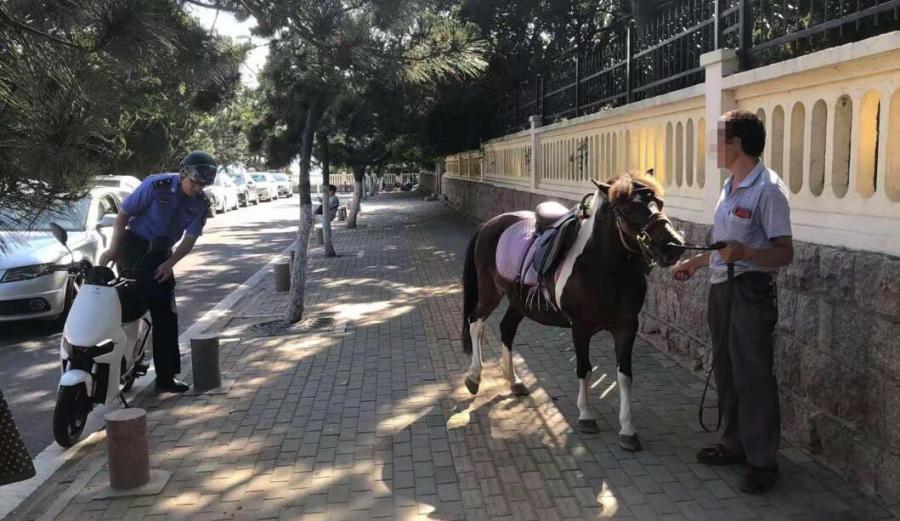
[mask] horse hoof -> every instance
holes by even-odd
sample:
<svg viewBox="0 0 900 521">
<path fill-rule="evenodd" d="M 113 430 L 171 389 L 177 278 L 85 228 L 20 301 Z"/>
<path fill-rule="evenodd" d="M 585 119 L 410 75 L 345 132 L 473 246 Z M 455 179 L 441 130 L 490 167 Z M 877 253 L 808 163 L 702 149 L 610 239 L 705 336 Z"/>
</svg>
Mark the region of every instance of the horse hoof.
<svg viewBox="0 0 900 521">
<path fill-rule="evenodd" d="M 642 446 L 637 434 L 630 436 L 619 434 L 619 446 L 623 449 L 629 452 L 638 452 L 642 450 Z"/>
<path fill-rule="evenodd" d="M 578 430 L 583 433 L 592 434 L 598 433 L 599 431 L 596 420 L 585 420 L 579 419 L 577 424 L 578 426 Z"/>
<path fill-rule="evenodd" d="M 473 395 L 477 394 L 479 387 L 479 383 L 475 382 L 468 377 L 466 377 L 465 380 L 465 384 L 469 392 Z"/>
<path fill-rule="evenodd" d="M 530 394 L 530 392 L 523 382 L 518 382 L 511 385 L 510 388 L 511 391 L 514 396 L 526 396 Z"/>
</svg>

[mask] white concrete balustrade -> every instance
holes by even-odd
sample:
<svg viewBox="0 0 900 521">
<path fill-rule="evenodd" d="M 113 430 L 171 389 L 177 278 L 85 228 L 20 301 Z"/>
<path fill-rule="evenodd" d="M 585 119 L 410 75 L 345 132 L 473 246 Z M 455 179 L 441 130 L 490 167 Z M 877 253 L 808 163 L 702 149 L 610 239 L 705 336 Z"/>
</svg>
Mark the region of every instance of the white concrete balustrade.
<svg viewBox="0 0 900 521">
<path fill-rule="evenodd" d="M 666 189 L 666 210 L 671 216 L 709 225 L 725 172 L 717 169 L 715 148 L 717 125 L 708 123 L 726 110 L 739 108 L 756 112 L 765 123 L 768 137 L 763 161 L 782 176 L 790 191 L 795 238 L 810 242 L 900 255 L 900 32 L 895 32 L 737 74 L 734 51 L 721 50 L 700 57 L 707 74 L 705 83 L 661 96 L 542 127 L 534 125 L 531 129 L 486 142 L 480 151 L 466 152 L 445 158 L 447 175 L 573 200 L 592 190 L 590 180 L 605 180 L 624 172 L 641 173 L 651 169 Z"/>
</svg>

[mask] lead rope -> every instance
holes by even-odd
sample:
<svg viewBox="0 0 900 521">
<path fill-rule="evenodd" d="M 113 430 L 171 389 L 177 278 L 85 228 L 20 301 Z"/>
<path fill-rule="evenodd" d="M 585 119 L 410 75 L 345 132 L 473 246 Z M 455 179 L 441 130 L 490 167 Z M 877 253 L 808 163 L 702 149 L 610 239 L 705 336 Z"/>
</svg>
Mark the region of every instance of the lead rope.
<svg viewBox="0 0 900 521">
<path fill-rule="evenodd" d="M 721 351 L 726 348 L 730 339 L 734 290 L 734 263 L 728 263 L 727 266 L 728 301 L 726 309 L 726 328 L 720 336 L 718 350 L 714 347 L 714 351 L 711 366 L 707 375 L 703 392 L 698 410 L 698 419 L 701 427 L 705 432 L 710 433 L 716 432 L 721 428 L 722 420 L 722 415 L 721 404 L 717 404 L 717 422 L 715 430 L 711 430 L 704 424 L 704 406 L 711 378 Z"/>
</svg>

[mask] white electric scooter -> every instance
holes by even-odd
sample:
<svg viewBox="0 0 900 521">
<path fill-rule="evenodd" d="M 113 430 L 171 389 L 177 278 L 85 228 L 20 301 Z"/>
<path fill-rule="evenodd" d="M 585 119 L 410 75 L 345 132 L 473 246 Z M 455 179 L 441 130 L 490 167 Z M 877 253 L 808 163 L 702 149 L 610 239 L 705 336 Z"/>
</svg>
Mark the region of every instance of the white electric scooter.
<svg viewBox="0 0 900 521">
<path fill-rule="evenodd" d="M 149 364 L 144 358 L 152 343 L 152 326 L 149 311 L 134 286 L 134 281 L 116 276 L 110 268 L 103 266 L 92 266 L 87 260 L 67 266 L 59 265 L 53 268 L 67 271 L 78 280 L 82 280 L 65 322 L 60 346 L 61 374 L 53 419 L 54 438 L 62 447 L 70 447 L 78 442 L 85 427 L 88 415 L 96 404 L 111 405 L 120 400 L 127 407 L 127 403 L 121 393 L 129 391 L 138 377 L 146 374 Z M 54 224 L 50 225 L 54 237 L 68 249 L 66 230 Z"/>
</svg>

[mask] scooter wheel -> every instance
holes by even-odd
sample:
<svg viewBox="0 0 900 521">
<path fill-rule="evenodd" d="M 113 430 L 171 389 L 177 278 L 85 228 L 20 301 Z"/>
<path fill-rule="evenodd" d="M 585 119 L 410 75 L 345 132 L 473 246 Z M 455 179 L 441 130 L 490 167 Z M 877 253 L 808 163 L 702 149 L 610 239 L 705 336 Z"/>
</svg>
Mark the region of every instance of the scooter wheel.
<svg viewBox="0 0 900 521">
<path fill-rule="evenodd" d="M 60 446 L 67 448 L 72 446 L 78 442 L 85 428 L 87 417 L 91 409 L 91 401 L 84 383 L 73 386 L 62 386 L 59 390 L 53 417 L 53 428 L 54 438 Z"/>
</svg>

